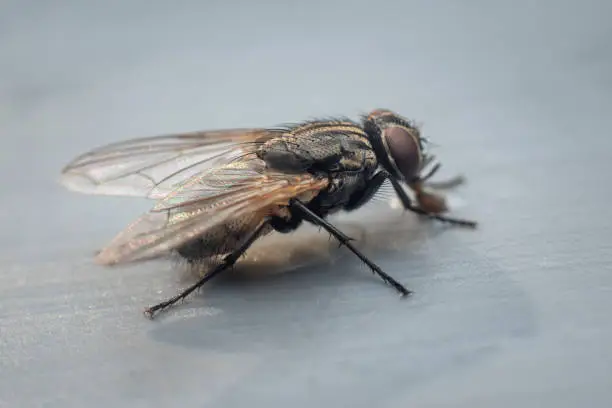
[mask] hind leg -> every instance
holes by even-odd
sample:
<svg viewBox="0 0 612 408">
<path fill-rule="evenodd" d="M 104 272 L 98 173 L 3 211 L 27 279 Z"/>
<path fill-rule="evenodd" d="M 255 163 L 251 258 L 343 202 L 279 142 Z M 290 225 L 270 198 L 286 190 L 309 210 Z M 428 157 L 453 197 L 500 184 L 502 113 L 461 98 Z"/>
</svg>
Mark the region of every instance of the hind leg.
<svg viewBox="0 0 612 408">
<path fill-rule="evenodd" d="M 197 282 L 172 298 L 146 309 L 145 313 L 149 318 L 153 318 L 154 314 L 171 306 L 181 300 L 185 298 L 190 294 L 215 276 L 226 270 L 232 266 L 260 236 L 264 230 L 268 227 L 269 220 L 265 220 L 257 228 L 239 247 L 228 255 L 224 257 L 223 261 L 217 267 L 207 274 Z"/>
</svg>

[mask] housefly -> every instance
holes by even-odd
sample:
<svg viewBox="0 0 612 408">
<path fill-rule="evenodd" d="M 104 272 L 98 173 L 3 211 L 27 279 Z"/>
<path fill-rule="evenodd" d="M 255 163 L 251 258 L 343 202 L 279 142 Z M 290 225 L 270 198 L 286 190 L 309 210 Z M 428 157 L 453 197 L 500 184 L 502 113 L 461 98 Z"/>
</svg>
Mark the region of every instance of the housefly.
<svg viewBox="0 0 612 408">
<path fill-rule="evenodd" d="M 138 196 L 156 200 L 155 206 L 120 233 L 96 255 L 96 262 L 105 265 L 125 264 L 155 258 L 167 253 L 176 253 L 189 262 L 206 264 L 209 268 L 200 280 L 172 298 L 146 309 L 149 317 L 183 299 L 212 278 L 233 265 L 257 239 L 272 232 L 290 233 L 306 222 L 324 229 L 356 255 L 379 277 L 403 296 L 412 293 L 384 271 L 353 245 L 350 238 L 328 221 L 328 216 L 339 211 L 354 211 L 373 199 L 388 179 L 404 209 L 434 220 L 474 228 L 476 222 L 448 217 L 444 197 L 431 191 L 435 184 L 427 181 L 441 166 L 428 151 L 428 142 L 414 123 L 387 109 L 377 109 L 355 121 L 345 118 L 330 118 L 306 121 L 275 128 L 248 128 L 204 131 L 147 137 L 112 144 L 92 150 L 76 158 L 63 169 L 61 183 L 69 189 L 88 194 Z M 404 185 L 414 192 L 414 203 L 407 193 Z"/>
</svg>

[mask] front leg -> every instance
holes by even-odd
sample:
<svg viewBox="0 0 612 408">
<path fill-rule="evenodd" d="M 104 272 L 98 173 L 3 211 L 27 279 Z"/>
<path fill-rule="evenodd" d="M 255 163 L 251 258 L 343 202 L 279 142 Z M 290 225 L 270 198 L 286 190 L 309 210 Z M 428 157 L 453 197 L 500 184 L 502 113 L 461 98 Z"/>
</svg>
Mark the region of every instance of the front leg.
<svg viewBox="0 0 612 408">
<path fill-rule="evenodd" d="M 461 185 L 464 184 L 465 180 L 463 176 L 456 176 L 450 179 L 445 180 L 441 181 L 429 181 L 438 171 L 441 167 L 441 163 L 436 163 L 432 169 L 424 176 L 419 176 L 414 182 L 420 182 L 423 186 L 428 187 L 435 189 L 452 189 Z"/>
<path fill-rule="evenodd" d="M 393 186 L 405 209 L 426 217 L 451 224 L 464 226 L 472 228 L 476 227 L 477 223 L 473 221 L 453 218 L 444 216 L 439 214 L 442 205 L 438 200 L 442 198 L 420 190 L 419 207 L 413 205 L 412 201 L 403 188 L 398 180 L 389 176 L 389 178 Z M 426 197 L 431 200 L 429 202 L 424 198 Z M 417 191 L 417 197 L 419 197 L 419 191 Z M 423 208 L 423 204 L 425 204 L 425 208 Z"/>
<path fill-rule="evenodd" d="M 381 187 L 385 180 L 389 179 L 405 210 L 413 212 L 426 217 L 447 223 L 475 228 L 477 224 L 473 221 L 457 219 L 438 214 L 446 210 L 443 198 L 433 194 L 425 192 L 414 183 L 410 186 L 417 191 L 418 207 L 413 204 L 412 201 L 398 180 L 394 178 L 387 172 L 383 170 L 376 174 L 368 183 L 366 188 L 354 194 L 344 208 L 347 211 L 352 211 L 357 209 L 369 201 Z"/>
</svg>

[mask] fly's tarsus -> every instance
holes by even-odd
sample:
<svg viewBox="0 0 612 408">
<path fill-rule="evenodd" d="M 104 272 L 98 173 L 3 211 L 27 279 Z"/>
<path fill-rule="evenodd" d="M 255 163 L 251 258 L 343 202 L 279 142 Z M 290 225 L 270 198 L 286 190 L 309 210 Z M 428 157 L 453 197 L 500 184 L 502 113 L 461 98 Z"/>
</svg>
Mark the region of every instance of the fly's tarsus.
<svg viewBox="0 0 612 408">
<path fill-rule="evenodd" d="M 429 213 L 417 207 L 412 206 L 406 209 L 422 216 L 439 221 L 454 225 L 467 227 L 472 228 L 477 228 L 477 222 L 470 220 L 449 217 L 442 215 Z"/>
<path fill-rule="evenodd" d="M 460 175 L 451 178 L 446 180 L 438 181 L 428 181 L 423 183 L 424 186 L 440 190 L 449 190 L 457 187 L 465 183 L 465 178 Z"/>
</svg>

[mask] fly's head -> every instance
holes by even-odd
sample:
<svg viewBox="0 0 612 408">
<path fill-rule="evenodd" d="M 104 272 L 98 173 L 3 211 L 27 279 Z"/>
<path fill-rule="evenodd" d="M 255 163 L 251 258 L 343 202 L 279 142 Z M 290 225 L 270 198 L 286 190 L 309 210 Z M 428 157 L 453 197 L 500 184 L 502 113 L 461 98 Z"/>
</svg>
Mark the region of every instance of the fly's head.
<svg viewBox="0 0 612 408">
<path fill-rule="evenodd" d="M 380 164 L 394 177 L 409 183 L 417 180 L 421 171 L 431 160 L 425 152 L 426 140 L 422 138 L 419 129 L 407 119 L 389 110 L 379 109 L 373 111 L 363 119 L 364 128 L 369 137 Z"/>
</svg>

